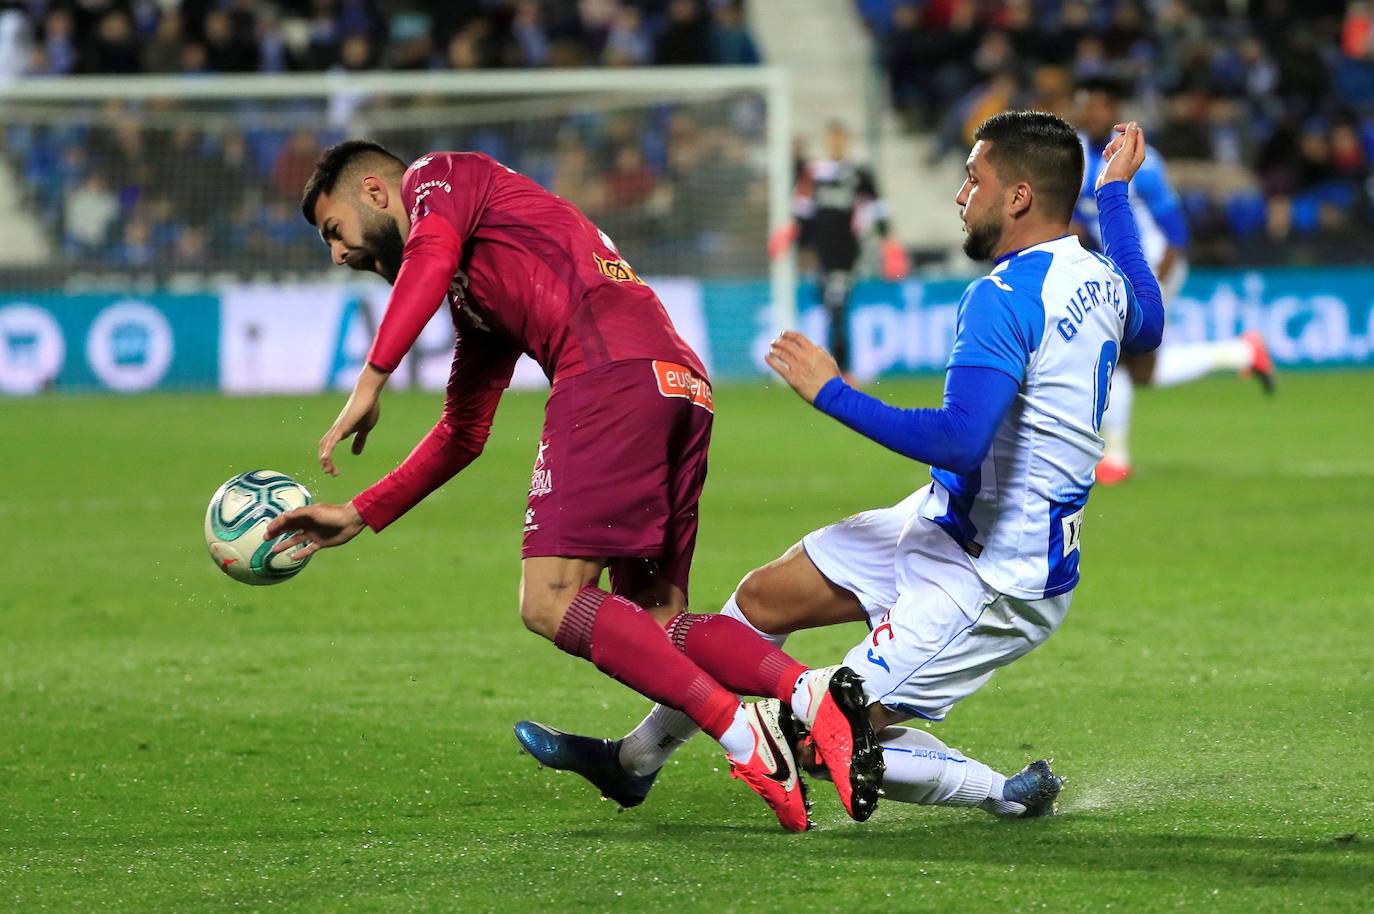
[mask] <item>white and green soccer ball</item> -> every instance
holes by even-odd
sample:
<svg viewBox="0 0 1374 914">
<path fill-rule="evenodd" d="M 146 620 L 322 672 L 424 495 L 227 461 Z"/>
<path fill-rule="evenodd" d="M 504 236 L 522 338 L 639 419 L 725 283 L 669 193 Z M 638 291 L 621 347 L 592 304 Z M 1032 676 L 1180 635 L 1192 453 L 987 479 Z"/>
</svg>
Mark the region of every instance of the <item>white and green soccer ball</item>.
<svg viewBox="0 0 1374 914">
<path fill-rule="evenodd" d="M 296 575 L 310 559 L 297 560 L 295 556 L 300 547 L 277 554 L 271 553 L 272 545 L 292 534 L 286 534 L 270 539 L 265 536 L 266 526 L 279 515 L 312 503 L 312 496 L 303 486 L 287 475 L 269 470 L 255 470 L 238 475 L 225 482 L 212 497 L 205 518 L 205 539 L 211 555 L 220 570 L 236 580 L 253 585 L 277 584 Z"/>
</svg>

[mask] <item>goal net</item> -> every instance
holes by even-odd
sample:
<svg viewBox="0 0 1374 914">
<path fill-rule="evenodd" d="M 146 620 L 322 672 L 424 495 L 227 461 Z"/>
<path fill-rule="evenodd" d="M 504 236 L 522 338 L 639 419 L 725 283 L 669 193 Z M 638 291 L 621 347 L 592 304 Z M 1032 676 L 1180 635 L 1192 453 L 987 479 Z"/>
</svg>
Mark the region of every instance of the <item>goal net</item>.
<svg viewBox="0 0 1374 914">
<path fill-rule="evenodd" d="M 777 324 L 790 323 L 795 296 L 789 264 L 768 261 L 767 235 L 786 220 L 791 178 L 786 84 L 782 72 L 769 68 L 656 68 L 652 69 L 507 72 L 115 79 L 92 77 L 21 81 L 0 86 L 0 178 L 20 191 L 18 202 L 0 214 L 0 296 L 77 295 L 98 290 L 210 292 L 246 284 L 284 289 L 359 281 L 331 265 L 326 249 L 298 211 L 301 189 L 323 147 L 347 138 L 372 138 L 409 160 L 436 149 L 483 151 L 576 204 L 610 237 L 637 272 L 653 280 L 731 281 L 764 279 Z"/>
</svg>

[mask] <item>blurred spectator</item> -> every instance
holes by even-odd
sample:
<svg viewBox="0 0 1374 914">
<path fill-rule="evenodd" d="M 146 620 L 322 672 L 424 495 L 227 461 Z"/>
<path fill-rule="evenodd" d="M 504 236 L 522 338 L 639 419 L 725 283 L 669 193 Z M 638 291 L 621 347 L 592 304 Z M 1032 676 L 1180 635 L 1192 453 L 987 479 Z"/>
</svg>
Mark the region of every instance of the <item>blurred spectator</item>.
<svg viewBox="0 0 1374 914">
<path fill-rule="evenodd" d="M 302 130 L 293 133 L 276 160 L 272 174 L 272 185 L 278 196 L 288 201 L 297 201 L 306 182 L 313 171 L 321 150 L 316 137 L 308 131 Z"/>
<path fill-rule="evenodd" d="M 341 68 L 348 71 L 363 71 L 371 68 L 374 63 L 374 55 L 371 43 L 365 35 L 355 34 L 346 38 L 341 46 L 340 57 Z"/>
<path fill-rule="evenodd" d="M 448 44 L 447 57 L 447 64 L 450 69 L 457 70 L 477 69 L 493 66 L 496 56 L 496 52 L 491 41 L 491 26 L 485 19 L 475 19 L 452 37 Z"/>
<path fill-rule="evenodd" d="M 77 51 L 76 38 L 76 24 L 71 17 L 70 11 L 58 9 L 49 13 L 44 25 L 43 49 L 47 57 L 47 72 L 53 76 L 64 76 L 68 73 L 74 73 L 81 68 L 81 54 Z"/>
<path fill-rule="evenodd" d="M 251 30 L 252 22 L 243 22 L 237 26 L 227 10 L 214 8 L 205 17 L 203 25 L 204 42 L 209 66 L 212 70 L 229 73 L 257 71 L 260 60 L 260 53 Z"/>
<path fill-rule="evenodd" d="M 151 233 L 149 225 L 141 219 L 135 218 L 126 223 L 121 241 L 115 248 L 113 259 L 121 266 L 134 267 L 149 267 L 155 262 L 155 253 L 151 241 Z"/>
<path fill-rule="evenodd" d="M 539 3 L 535 0 L 519 0 L 516 6 L 511 28 L 514 45 L 516 52 L 512 61 L 516 66 L 537 67 L 546 65 L 550 57 L 550 43 L 543 19 Z"/>
<path fill-rule="evenodd" d="M 27 69 L 32 51 L 32 24 L 25 12 L 18 4 L 0 0 L 0 82 L 22 75 Z"/>
<path fill-rule="evenodd" d="M 103 177 L 94 173 L 87 176 L 66 201 L 64 215 L 67 240 L 81 252 L 97 249 L 105 243 L 108 239 L 119 209 L 118 200 Z"/>
<path fill-rule="evenodd" d="M 89 72 L 123 74 L 140 72 L 142 68 L 140 51 L 132 22 L 128 14 L 121 9 L 106 13 L 100 20 L 96 34 L 84 55 Z"/>
<path fill-rule="evenodd" d="M 687 65 L 707 63 L 708 25 L 697 0 L 671 0 L 667 8 L 666 23 L 656 41 L 654 51 L 654 62 L 667 65 Z"/>
<path fill-rule="evenodd" d="M 646 164 L 642 152 L 637 146 L 625 145 L 617 152 L 614 165 L 605 177 L 605 202 L 607 206 L 618 208 L 636 206 L 644 203 L 653 195 L 656 179 Z"/>
<path fill-rule="evenodd" d="M 180 67 L 182 48 L 186 41 L 183 31 L 183 20 L 179 11 L 169 10 L 160 17 L 152 40 L 145 45 L 142 52 L 142 64 L 144 72 L 155 73 L 175 73 Z"/>
<path fill-rule="evenodd" d="M 210 72 L 208 55 L 205 46 L 196 42 L 191 42 L 184 45 L 181 49 L 179 64 L 179 72 L 184 75 L 196 75 Z"/>
<path fill-rule="evenodd" d="M 724 65 L 751 65 L 760 63 L 761 57 L 750 33 L 745 25 L 742 3 L 737 0 L 716 0 L 712 10 L 712 19 L 709 36 L 710 56 L 711 62 Z"/>
<path fill-rule="evenodd" d="M 652 58 L 653 45 L 639 9 L 633 6 L 626 5 L 619 8 L 612 21 L 607 35 L 603 59 L 608 66 L 639 66 L 647 64 Z"/>
</svg>

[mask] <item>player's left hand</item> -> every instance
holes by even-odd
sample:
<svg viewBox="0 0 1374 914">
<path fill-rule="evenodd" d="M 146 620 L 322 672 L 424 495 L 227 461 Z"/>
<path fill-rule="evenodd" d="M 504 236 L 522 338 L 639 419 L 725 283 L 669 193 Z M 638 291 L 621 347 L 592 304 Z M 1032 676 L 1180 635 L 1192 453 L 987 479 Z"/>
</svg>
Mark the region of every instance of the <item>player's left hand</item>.
<svg viewBox="0 0 1374 914">
<path fill-rule="evenodd" d="M 816 345 L 803 335 L 794 331 L 786 331 L 773 341 L 765 361 L 777 373 L 806 401 L 813 404 L 820 390 L 832 379 L 841 375 L 838 365 L 827 351 Z"/>
<path fill-rule="evenodd" d="M 301 546 L 294 559 L 303 560 L 321 549 L 341 545 L 353 539 L 366 525 L 351 502 L 343 505 L 323 504 L 310 505 L 284 513 L 269 523 L 266 533 L 270 539 L 294 530 L 295 534 L 274 545 L 271 551 L 275 554 Z"/>
<path fill-rule="evenodd" d="M 1146 154 L 1146 145 L 1142 130 L 1136 121 L 1114 125 L 1118 135 L 1107 145 L 1102 154 L 1107 163 L 1100 172 L 1094 189 L 1099 189 L 1106 184 L 1116 181 L 1130 181 L 1142 165 Z"/>
</svg>

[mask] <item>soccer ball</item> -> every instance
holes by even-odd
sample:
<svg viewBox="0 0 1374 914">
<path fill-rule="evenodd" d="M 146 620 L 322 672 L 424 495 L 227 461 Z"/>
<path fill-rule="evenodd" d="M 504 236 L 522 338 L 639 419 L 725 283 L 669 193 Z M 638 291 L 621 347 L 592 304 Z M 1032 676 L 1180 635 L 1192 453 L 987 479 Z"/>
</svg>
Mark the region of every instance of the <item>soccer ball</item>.
<svg viewBox="0 0 1374 914">
<path fill-rule="evenodd" d="M 271 553 L 272 545 L 292 534 L 267 539 L 264 532 L 271 520 L 286 512 L 312 503 L 312 497 L 306 489 L 286 474 L 268 470 L 254 470 L 231 478 L 216 491 L 207 510 L 204 529 L 207 546 L 214 561 L 223 572 L 238 581 L 254 585 L 277 584 L 296 575 L 308 561 L 294 558 L 299 548 L 276 554 Z"/>
</svg>

